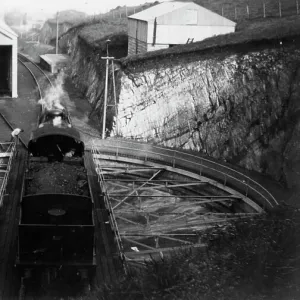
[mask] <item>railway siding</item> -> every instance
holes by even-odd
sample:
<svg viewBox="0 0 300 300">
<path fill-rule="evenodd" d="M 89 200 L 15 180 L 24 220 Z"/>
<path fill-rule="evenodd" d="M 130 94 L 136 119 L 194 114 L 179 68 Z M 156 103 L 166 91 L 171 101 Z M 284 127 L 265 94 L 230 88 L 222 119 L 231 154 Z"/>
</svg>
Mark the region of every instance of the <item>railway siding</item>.
<svg viewBox="0 0 300 300">
<path fill-rule="evenodd" d="M 91 152 L 85 152 L 85 166 L 87 170 L 88 179 L 91 197 L 94 203 L 95 212 L 94 212 L 96 231 L 96 259 L 97 263 L 96 276 L 96 285 L 104 281 L 108 282 L 112 282 L 116 278 L 116 274 L 120 272 L 121 268 L 121 263 L 116 245 L 114 238 L 114 233 L 111 227 L 109 220 L 109 213 L 105 206 L 104 197 L 98 181 L 98 176 L 95 170 L 93 159 Z"/>
</svg>

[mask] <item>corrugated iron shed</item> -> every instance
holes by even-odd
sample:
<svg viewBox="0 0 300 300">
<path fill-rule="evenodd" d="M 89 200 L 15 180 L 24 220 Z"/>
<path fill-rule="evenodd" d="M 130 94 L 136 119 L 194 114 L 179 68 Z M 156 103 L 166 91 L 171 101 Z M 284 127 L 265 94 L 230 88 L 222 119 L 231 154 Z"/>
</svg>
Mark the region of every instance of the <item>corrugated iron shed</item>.
<svg viewBox="0 0 300 300">
<path fill-rule="evenodd" d="M 231 33 L 235 31 L 236 23 L 193 2 L 188 2 L 172 1 L 158 4 L 136 14 L 132 15 L 128 18 L 128 55 L 138 54 L 156 50 L 163 49 L 192 42 L 200 41 L 213 36 Z"/>
<path fill-rule="evenodd" d="M 157 5 L 151 7 L 128 17 L 130 19 L 134 19 L 148 22 L 153 24 L 156 17 L 159 24 L 159 19 L 163 16 L 185 8 L 189 9 L 192 8 L 197 9 L 202 11 L 202 13 L 206 15 L 206 18 L 202 18 L 201 25 L 208 25 L 213 22 L 216 26 L 216 19 L 219 24 L 225 26 L 232 26 L 236 24 L 236 23 L 212 11 L 193 2 L 170 1 L 171 2 L 164 2 Z"/>
</svg>

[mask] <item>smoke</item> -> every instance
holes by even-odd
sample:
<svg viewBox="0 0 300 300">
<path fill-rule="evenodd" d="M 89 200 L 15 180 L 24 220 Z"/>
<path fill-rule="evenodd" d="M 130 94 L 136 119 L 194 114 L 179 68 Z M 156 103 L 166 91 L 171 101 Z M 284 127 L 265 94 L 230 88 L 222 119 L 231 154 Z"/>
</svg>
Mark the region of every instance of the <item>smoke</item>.
<svg viewBox="0 0 300 300">
<path fill-rule="evenodd" d="M 53 121 L 53 126 L 58 126 L 58 127 L 62 124 L 62 120 L 61 116 L 58 116 L 54 118 Z"/>
<path fill-rule="evenodd" d="M 65 77 L 65 74 L 62 70 L 58 75 L 52 86 L 51 86 L 45 91 L 46 96 L 37 102 L 42 105 L 43 109 L 49 110 L 58 109 L 64 109 L 64 108 L 60 102 L 60 101 L 63 97 L 65 93 L 64 88 L 63 90 L 63 85 Z"/>
</svg>

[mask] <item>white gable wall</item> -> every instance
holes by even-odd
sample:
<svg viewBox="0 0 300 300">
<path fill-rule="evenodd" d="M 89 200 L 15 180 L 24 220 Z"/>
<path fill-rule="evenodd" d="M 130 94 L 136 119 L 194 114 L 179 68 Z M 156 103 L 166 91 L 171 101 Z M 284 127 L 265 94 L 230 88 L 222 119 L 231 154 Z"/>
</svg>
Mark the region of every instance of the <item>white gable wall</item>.
<svg viewBox="0 0 300 300">
<path fill-rule="evenodd" d="M 157 23 L 161 25 L 181 25 L 198 26 L 202 25 L 211 26 L 230 26 L 235 27 L 236 23 L 217 14 L 209 10 L 194 3 L 187 3 L 187 5 L 163 15 L 157 16 Z"/>
<path fill-rule="evenodd" d="M 135 14 L 128 19 L 128 30 L 129 40 L 128 53 L 129 55 L 166 48 L 170 45 L 186 44 L 189 39 L 193 39 L 193 42 L 200 41 L 212 36 L 234 32 L 236 23 L 217 14 L 194 3 L 174 3 L 170 8 L 176 8 L 168 12 L 159 15 L 159 4 L 156 8 L 156 30 L 154 33 L 154 26 L 155 20 L 154 13 L 150 14 L 147 21 L 139 19 L 138 20 L 134 19 Z M 136 50 L 142 41 L 143 45 L 146 41 L 146 47 L 140 47 L 140 50 Z M 144 17 L 147 18 L 147 10 L 142 12 Z M 142 13 L 137 13 L 138 18 Z M 149 11 L 155 10 L 150 8 Z M 133 48 L 135 45 L 135 51 Z M 138 27 L 136 31 L 136 26 Z"/>
<path fill-rule="evenodd" d="M 216 35 L 225 34 L 232 32 L 234 32 L 234 28 L 230 27 L 218 26 L 189 26 L 175 25 L 171 26 L 167 25 L 157 25 L 156 34 L 156 44 L 158 45 L 181 44 L 185 44 L 190 37 L 190 39 L 194 38 L 193 42 L 197 42 Z M 147 41 L 150 45 L 153 41 L 153 35 L 154 25 L 149 23 L 148 39 Z"/>
</svg>

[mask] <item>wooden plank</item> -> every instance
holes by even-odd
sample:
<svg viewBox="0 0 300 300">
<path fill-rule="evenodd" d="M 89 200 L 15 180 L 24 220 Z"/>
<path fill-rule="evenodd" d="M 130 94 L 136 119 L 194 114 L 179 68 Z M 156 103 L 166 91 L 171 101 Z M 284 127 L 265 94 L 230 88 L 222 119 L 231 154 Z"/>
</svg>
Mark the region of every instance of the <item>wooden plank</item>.
<svg viewBox="0 0 300 300">
<path fill-rule="evenodd" d="M 91 197 L 94 203 L 95 229 L 96 227 L 96 245 L 97 267 L 97 281 L 102 280 L 103 281 L 109 282 L 113 281 L 116 277 L 116 268 L 117 264 L 114 264 L 113 252 L 115 252 L 116 247 L 114 237 L 114 233 L 110 225 L 108 212 L 106 208 L 102 191 L 100 185 L 98 181 L 98 174 L 96 173 L 92 155 L 90 152 L 86 152 L 84 158 L 85 166 L 87 170 L 87 174 L 89 185 Z"/>
</svg>

